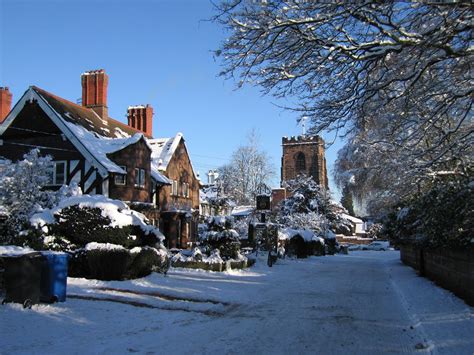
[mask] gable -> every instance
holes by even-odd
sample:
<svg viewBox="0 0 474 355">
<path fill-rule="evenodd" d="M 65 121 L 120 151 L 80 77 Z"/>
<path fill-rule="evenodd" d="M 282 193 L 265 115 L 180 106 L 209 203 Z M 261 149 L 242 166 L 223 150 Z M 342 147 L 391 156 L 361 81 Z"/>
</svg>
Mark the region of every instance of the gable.
<svg viewBox="0 0 474 355">
<path fill-rule="evenodd" d="M 88 161 L 96 168 L 102 177 L 106 177 L 109 172 L 123 173 L 122 169 L 108 158 L 107 154 L 117 151 L 144 138 L 143 134 L 135 134 L 133 137 L 117 139 L 108 138 L 98 134 L 94 131 L 90 131 L 80 124 L 75 123 L 71 120 L 65 120 L 53 107 L 34 87 L 30 87 L 18 102 L 0 127 L 0 135 L 7 131 L 14 123 L 17 117 L 30 102 L 37 103 L 41 109 L 50 119 L 60 131 L 64 140 L 68 140 L 82 155 Z M 66 112 L 65 115 L 73 117 Z"/>
<path fill-rule="evenodd" d="M 180 172 L 179 176 L 173 176 L 173 178 L 177 180 L 182 179 L 186 180 L 188 182 L 198 181 L 191 162 L 184 140 L 182 139 L 178 144 L 176 149 L 174 151 L 166 170 L 166 175 L 170 177 L 170 176 L 174 175 L 172 171 L 178 171 Z"/>
<path fill-rule="evenodd" d="M 26 102 L 9 126 L 6 128 L 1 136 L 3 143 L 0 147 L 0 155 L 4 156 L 11 160 L 15 161 L 20 159 L 33 148 L 39 148 L 43 155 L 51 155 L 56 160 L 79 159 L 83 156 L 70 141 L 66 139 L 59 128 L 41 108 L 37 102 L 36 101 Z"/>
</svg>

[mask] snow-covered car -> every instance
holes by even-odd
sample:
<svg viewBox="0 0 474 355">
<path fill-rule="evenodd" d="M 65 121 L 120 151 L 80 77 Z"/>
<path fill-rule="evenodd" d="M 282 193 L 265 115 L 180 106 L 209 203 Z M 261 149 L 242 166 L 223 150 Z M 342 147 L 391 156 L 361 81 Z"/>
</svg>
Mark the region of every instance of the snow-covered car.
<svg viewBox="0 0 474 355">
<path fill-rule="evenodd" d="M 348 250 L 351 251 L 361 250 L 361 248 L 362 246 L 358 244 L 349 244 L 348 246 Z"/>
<path fill-rule="evenodd" d="M 389 242 L 387 241 L 376 241 L 362 247 L 362 250 L 367 250 L 384 251 L 389 249 Z"/>
</svg>

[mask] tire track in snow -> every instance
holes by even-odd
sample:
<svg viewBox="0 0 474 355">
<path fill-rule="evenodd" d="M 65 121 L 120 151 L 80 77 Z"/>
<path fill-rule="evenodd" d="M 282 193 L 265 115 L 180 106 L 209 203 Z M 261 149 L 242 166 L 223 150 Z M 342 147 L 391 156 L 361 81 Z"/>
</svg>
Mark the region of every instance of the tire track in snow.
<svg viewBox="0 0 474 355">
<path fill-rule="evenodd" d="M 224 313 L 211 310 L 197 310 L 188 308 L 180 307 L 168 307 L 151 305 L 151 304 L 143 302 L 135 301 L 126 298 L 116 297 L 102 297 L 90 296 L 75 294 L 68 294 L 67 298 L 73 299 L 77 299 L 90 301 L 109 302 L 118 303 L 132 306 L 142 308 L 156 309 L 160 310 L 173 311 L 178 311 L 194 313 L 198 313 L 214 317 L 218 316 L 219 317 L 224 315 Z"/>
<path fill-rule="evenodd" d="M 390 284 L 396 295 L 400 301 L 400 303 L 408 318 L 412 324 L 412 326 L 424 340 L 425 344 L 417 344 L 415 348 L 417 350 L 422 350 L 430 352 L 432 354 L 438 354 L 434 341 L 429 338 L 423 326 L 421 319 L 417 315 L 417 314 L 409 311 L 410 306 L 403 292 L 393 278 L 391 273 L 386 264 L 385 265 L 386 271 L 389 277 Z"/>
</svg>

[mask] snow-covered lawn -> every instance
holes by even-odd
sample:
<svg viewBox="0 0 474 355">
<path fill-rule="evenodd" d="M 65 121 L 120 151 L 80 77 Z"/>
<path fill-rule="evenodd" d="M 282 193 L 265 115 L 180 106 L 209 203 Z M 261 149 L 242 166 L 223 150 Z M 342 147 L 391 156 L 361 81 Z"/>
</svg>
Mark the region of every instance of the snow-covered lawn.
<svg viewBox="0 0 474 355">
<path fill-rule="evenodd" d="M 398 252 L 357 251 L 346 255 L 314 257 L 303 260 L 279 260 L 272 269 L 267 267 L 263 259 L 249 270 L 223 273 L 172 269 L 167 277 L 156 274 L 140 280 L 121 282 L 104 282 L 80 279 L 69 279 L 68 292 L 69 297 L 66 303 L 33 306 L 33 310 L 25 310 L 19 305 L 10 304 L 0 307 L 0 354 L 21 353 L 189 353 L 277 353 L 332 353 L 433 352 L 451 354 L 472 354 L 474 350 L 474 308 L 468 306 L 459 299 L 425 279 L 418 277 L 412 269 L 401 264 Z"/>
</svg>

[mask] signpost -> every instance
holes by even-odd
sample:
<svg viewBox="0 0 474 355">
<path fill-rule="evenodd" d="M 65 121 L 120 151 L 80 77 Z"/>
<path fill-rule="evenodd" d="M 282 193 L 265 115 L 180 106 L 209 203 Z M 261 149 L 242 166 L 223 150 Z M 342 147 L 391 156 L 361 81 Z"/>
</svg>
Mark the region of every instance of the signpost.
<svg viewBox="0 0 474 355">
<path fill-rule="evenodd" d="M 263 241 L 266 245 L 265 246 L 268 251 L 268 266 L 271 267 L 273 263 L 276 258 L 276 253 L 278 238 L 278 231 L 277 227 L 271 224 L 266 224 L 266 212 L 271 212 L 271 198 L 272 192 L 271 188 L 264 184 L 260 184 L 257 189 L 256 202 L 256 211 L 261 212 L 261 222 L 255 226 L 257 230 L 262 230 L 263 234 Z M 258 247 L 257 250 L 258 253 Z"/>
</svg>

